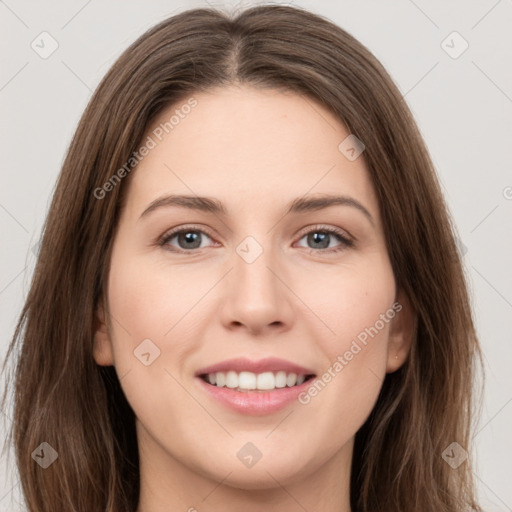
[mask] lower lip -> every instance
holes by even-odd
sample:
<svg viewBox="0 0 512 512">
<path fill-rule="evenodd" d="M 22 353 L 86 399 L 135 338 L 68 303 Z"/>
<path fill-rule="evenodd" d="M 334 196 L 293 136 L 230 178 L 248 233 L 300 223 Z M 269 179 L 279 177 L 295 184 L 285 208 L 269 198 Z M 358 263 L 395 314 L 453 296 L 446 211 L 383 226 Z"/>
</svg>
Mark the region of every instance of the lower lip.
<svg viewBox="0 0 512 512">
<path fill-rule="evenodd" d="M 268 414 L 279 411 L 298 399 L 298 395 L 301 393 L 313 382 L 314 378 L 309 379 L 300 385 L 291 387 L 279 388 L 266 392 L 258 391 L 252 391 L 240 392 L 230 388 L 211 385 L 198 376 L 197 379 L 204 390 L 211 396 L 232 410 L 241 413 L 249 415 L 261 415 Z"/>
</svg>

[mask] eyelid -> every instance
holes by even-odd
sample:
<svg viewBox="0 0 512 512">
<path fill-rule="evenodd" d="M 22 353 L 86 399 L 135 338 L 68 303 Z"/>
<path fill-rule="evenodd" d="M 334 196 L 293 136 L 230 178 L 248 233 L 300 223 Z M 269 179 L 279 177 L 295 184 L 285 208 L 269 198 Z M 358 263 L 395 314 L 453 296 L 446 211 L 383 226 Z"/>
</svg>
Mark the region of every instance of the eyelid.
<svg viewBox="0 0 512 512">
<path fill-rule="evenodd" d="M 349 233 L 349 232 L 344 229 L 338 227 L 325 224 L 316 224 L 307 227 L 300 231 L 300 236 L 301 238 L 305 235 L 315 230 L 320 231 L 325 231 L 337 234 L 342 237 L 348 240 L 356 242 L 358 240 Z"/>
<path fill-rule="evenodd" d="M 160 236 L 159 236 L 156 242 L 159 245 L 165 245 L 165 242 L 176 235 L 183 231 L 196 231 L 201 232 L 207 235 L 213 240 L 214 236 L 210 230 L 204 226 L 200 225 L 189 224 L 169 229 Z M 177 249 L 175 250 L 178 252 L 181 250 Z M 185 252 L 193 252 L 191 251 L 182 251 Z"/>
<path fill-rule="evenodd" d="M 304 229 L 298 237 L 299 240 L 311 233 L 318 232 L 326 232 L 335 237 L 337 237 L 340 244 L 333 248 L 319 249 L 304 247 L 301 248 L 312 254 L 317 255 L 324 255 L 325 257 L 342 253 L 349 249 L 355 247 L 356 238 L 341 228 L 333 226 L 321 224 L 305 227 Z"/>
</svg>

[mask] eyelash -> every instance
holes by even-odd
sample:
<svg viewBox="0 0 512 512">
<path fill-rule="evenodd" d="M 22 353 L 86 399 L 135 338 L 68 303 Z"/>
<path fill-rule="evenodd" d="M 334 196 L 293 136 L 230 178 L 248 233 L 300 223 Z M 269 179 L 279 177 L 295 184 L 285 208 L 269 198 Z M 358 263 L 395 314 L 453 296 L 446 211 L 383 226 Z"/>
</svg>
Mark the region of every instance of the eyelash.
<svg viewBox="0 0 512 512">
<path fill-rule="evenodd" d="M 337 253 L 354 246 L 354 240 L 347 238 L 342 230 L 326 226 L 319 225 L 314 227 L 300 236 L 299 240 L 312 233 L 327 233 L 335 236 L 342 244 L 336 248 L 326 249 L 318 249 L 303 247 L 308 253 L 329 253 L 327 254 Z M 168 245 L 169 241 L 177 235 L 189 232 L 196 232 L 205 234 L 212 240 L 213 236 L 203 229 L 200 229 L 196 226 L 188 226 L 165 233 L 157 240 L 157 245 L 165 248 L 165 249 L 175 253 L 184 254 L 189 254 L 202 249 L 199 248 L 187 250 L 172 248 Z"/>
</svg>

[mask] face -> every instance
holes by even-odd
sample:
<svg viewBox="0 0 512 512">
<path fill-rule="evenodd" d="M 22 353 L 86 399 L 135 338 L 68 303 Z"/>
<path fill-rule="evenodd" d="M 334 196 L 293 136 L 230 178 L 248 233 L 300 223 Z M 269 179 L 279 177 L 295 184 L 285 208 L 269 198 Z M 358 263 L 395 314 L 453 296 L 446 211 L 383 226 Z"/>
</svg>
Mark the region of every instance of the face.
<svg viewBox="0 0 512 512">
<path fill-rule="evenodd" d="M 148 149 L 132 175 L 113 245 L 108 284 L 108 305 L 99 308 L 94 357 L 99 365 L 114 365 L 125 394 L 136 415 L 141 468 L 153 465 L 163 475 L 178 472 L 221 481 L 245 489 L 275 487 L 320 474 L 326 467 L 348 468 L 354 436 L 373 409 L 385 375 L 403 364 L 410 342 L 408 302 L 397 289 L 387 251 L 377 200 L 362 153 L 357 159 L 343 143 L 349 133 L 342 123 L 321 105 L 292 93 L 231 86 L 195 94 L 161 113 L 142 140 Z M 330 203 L 307 201 L 343 197 Z"/>
</svg>

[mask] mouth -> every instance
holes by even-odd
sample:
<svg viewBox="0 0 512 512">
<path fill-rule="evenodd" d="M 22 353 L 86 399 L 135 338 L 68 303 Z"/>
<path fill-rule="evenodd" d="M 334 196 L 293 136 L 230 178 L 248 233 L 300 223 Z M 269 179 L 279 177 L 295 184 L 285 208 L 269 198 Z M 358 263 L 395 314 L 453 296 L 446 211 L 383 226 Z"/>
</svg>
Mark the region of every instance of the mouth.
<svg viewBox="0 0 512 512">
<path fill-rule="evenodd" d="M 315 371 L 289 361 L 272 357 L 259 360 L 253 360 L 242 357 L 221 362 L 201 369 L 195 373 L 196 381 L 209 398 L 237 413 L 247 415 L 263 415 L 275 413 L 295 403 L 298 397 L 311 383 L 316 376 Z"/>
<path fill-rule="evenodd" d="M 282 370 L 275 372 L 266 371 L 268 372 L 257 373 L 246 371 L 237 372 L 232 369 L 226 372 L 220 371 L 201 374 L 199 376 L 203 381 L 212 386 L 220 388 L 225 387 L 238 392 L 269 392 L 277 389 L 288 388 L 299 386 L 315 377 L 315 374 L 299 374 Z"/>
</svg>

